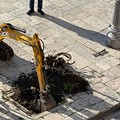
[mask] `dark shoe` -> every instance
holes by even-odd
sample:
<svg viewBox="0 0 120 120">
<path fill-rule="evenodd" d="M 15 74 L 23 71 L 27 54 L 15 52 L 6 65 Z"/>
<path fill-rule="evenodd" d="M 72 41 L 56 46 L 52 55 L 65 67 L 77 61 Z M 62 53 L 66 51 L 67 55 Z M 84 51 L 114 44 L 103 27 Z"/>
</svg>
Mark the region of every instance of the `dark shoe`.
<svg viewBox="0 0 120 120">
<path fill-rule="evenodd" d="M 35 10 L 29 10 L 27 13 L 27 15 L 31 15 L 34 11 Z"/>
<path fill-rule="evenodd" d="M 42 15 L 46 14 L 41 10 L 38 10 L 38 14 L 39 13 Z"/>
</svg>

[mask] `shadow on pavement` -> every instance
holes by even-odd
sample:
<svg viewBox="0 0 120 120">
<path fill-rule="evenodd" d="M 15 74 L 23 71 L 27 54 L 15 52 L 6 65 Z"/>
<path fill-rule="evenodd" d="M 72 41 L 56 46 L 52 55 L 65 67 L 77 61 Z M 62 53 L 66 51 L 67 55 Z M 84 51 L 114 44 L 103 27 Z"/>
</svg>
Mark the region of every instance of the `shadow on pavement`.
<svg viewBox="0 0 120 120">
<path fill-rule="evenodd" d="M 58 107 L 58 109 L 54 109 L 50 111 L 54 114 L 56 114 L 56 113 L 61 115 L 65 117 L 66 118 L 70 118 L 65 120 L 87 120 L 87 119 L 92 117 L 100 112 L 101 112 L 108 109 L 108 107 L 109 109 L 111 105 L 99 97 L 94 95 L 95 94 L 87 93 L 80 93 L 76 96 L 72 96 L 74 97 L 70 98 L 74 101 L 72 102 L 68 105 L 65 104 Z"/>
<path fill-rule="evenodd" d="M 45 14 L 45 16 L 42 16 L 35 12 L 33 15 L 34 16 L 39 16 L 51 21 L 52 22 L 70 31 L 72 31 L 76 33 L 80 36 L 89 40 L 100 43 L 101 44 L 104 46 L 107 46 L 105 45 L 106 35 L 102 34 L 102 33 L 91 30 L 88 30 L 83 28 L 70 23 L 71 22 L 68 22 L 59 18 L 52 16 L 48 14 Z"/>
<path fill-rule="evenodd" d="M 0 60 L 0 82 L 3 82 L 1 83 L 11 85 L 13 81 L 15 81 L 19 77 L 21 73 L 25 73 L 26 74 L 31 72 L 33 68 L 34 70 L 35 68 L 35 64 L 31 63 L 31 62 L 26 60 L 23 58 L 17 57 L 19 56 L 14 55 L 14 57 L 12 59 L 5 61 Z M 26 56 L 27 58 L 27 55 Z"/>
<path fill-rule="evenodd" d="M 26 74 L 31 72 L 35 67 L 35 65 L 29 61 L 25 60 L 24 59 L 19 57 L 16 55 L 14 55 L 14 57 L 12 59 L 5 61 L 0 60 L 0 96 L 1 94 L 0 99 L 0 120 L 25 120 L 23 118 L 26 117 L 27 117 L 25 114 L 25 116 L 21 113 L 12 107 L 12 104 L 7 103 L 10 101 L 8 101 L 3 99 L 2 101 L 2 95 L 3 97 L 2 91 L 8 91 L 9 94 L 10 91 L 9 90 L 11 89 L 12 83 L 16 80 L 17 80 L 21 73 L 25 73 Z M 23 117 L 22 119 L 22 117 L 19 116 L 23 116 Z M 23 52 L 22 49 L 21 52 Z M 27 119 L 30 120 L 30 119 L 31 118 Z"/>
</svg>

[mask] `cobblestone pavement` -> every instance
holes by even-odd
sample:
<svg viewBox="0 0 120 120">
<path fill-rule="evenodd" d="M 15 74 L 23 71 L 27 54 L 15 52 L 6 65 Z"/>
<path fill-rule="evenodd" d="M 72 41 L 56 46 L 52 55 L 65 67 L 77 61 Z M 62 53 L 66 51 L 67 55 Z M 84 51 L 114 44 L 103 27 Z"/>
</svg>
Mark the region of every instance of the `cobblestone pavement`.
<svg viewBox="0 0 120 120">
<path fill-rule="evenodd" d="M 35 67 L 31 62 L 33 55 L 31 47 L 25 45 L 19 42 L 9 39 L 3 40 L 12 47 L 14 51 L 15 55 L 10 61 L 0 61 L 0 120 L 23 120 L 21 119 L 30 120 L 85 120 L 94 116 L 109 109 L 120 102 L 120 51 L 110 48 L 105 45 L 106 35 L 108 31 L 107 28 L 111 22 L 114 8 L 114 0 L 44 0 L 43 9 L 46 14 L 42 16 L 35 12 L 32 16 L 28 16 L 26 13 L 28 9 L 28 0 L 0 0 L 0 24 L 5 23 L 10 23 L 19 27 L 27 29 L 27 35 L 31 35 L 31 38 L 34 33 L 38 33 L 40 38 L 44 41 L 45 45 L 45 55 L 50 54 L 56 52 L 69 52 L 72 56 L 74 62 L 75 59 L 75 64 L 73 65 L 77 71 L 83 73 L 86 78 L 89 82 L 93 90 L 93 94 L 84 93 L 80 93 L 72 97 L 68 98 L 68 102 L 42 114 L 29 116 L 22 111 L 11 103 L 2 99 L 2 90 L 10 90 L 12 81 L 18 78 L 21 73 L 28 73 L 32 71 Z M 118 112 L 113 113 L 106 117 L 99 119 L 106 120 L 120 120 L 120 111 L 116 111 Z M 92 55 L 104 49 L 108 52 L 102 56 L 96 57 Z M 37 5 L 35 2 L 35 9 Z"/>
</svg>

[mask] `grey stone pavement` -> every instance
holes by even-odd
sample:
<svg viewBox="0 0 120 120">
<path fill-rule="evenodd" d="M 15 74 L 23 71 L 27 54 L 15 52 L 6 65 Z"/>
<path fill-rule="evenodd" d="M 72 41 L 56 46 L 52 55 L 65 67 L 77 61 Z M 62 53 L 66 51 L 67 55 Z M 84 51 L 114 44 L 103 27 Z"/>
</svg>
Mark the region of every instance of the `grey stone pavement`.
<svg viewBox="0 0 120 120">
<path fill-rule="evenodd" d="M 24 112 L 14 105 L 9 101 L 4 100 L 2 97 L 2 91 L 10 90 L 12 81 L 17 79 L 21 73 L 30 73 L 35 66 L 31 61 L 33 57 L 32 48 L 14 40 L 10 39 L 3 40 L 12 47 L 14 51 L 15 55 L 11 60 L 7 61 L 0 61 L 0 120 L 23 120 L 21 119 L 30 120 L 85 120 L 89 119 L 93 120 L 93 117 L 112 108 L 120 103 L 120 50 L 116 50 L 108 47 L 105 43 L 106 35 L 108 31 L 107 29 L 112 20 L 112 18 L 114 7 L 114 0 L 44 0 L 43 9 L 46 14 L 44 17 L 36 13 L 29 17 L 26 13 L 28 9 L 28 0 L 0 0 L 0 24 L 5 23 L 10 23 L 19 27 L 27 29 L 27 35 L 31 36 L 31 38 L 34 33 L 38 33 L 40 38 L 44 41 L 45 45 L 45 55 L 49 54 L 53 54 L 59 52 L 69 52 L 72 56 L 72 61 L 75 61 L 74 67 L 76 71 L 82 72 L 86 78 L 89 82 L 93 92 L 93 94 L 83 93 L 78 93 L 77 95 L 67 98 L 68 102 L 57 107 L 51 110 L 38 115 L 27 116 Z M 110 114 L 99 119 L 100 120 L 120 120 L 120 109 Z M 92 55 L 104 49 L 108 52 L 102 56 L 96 57 Z M 37 8 L 37 2 L 35 2 L 35 11 Z"/>
</svg>

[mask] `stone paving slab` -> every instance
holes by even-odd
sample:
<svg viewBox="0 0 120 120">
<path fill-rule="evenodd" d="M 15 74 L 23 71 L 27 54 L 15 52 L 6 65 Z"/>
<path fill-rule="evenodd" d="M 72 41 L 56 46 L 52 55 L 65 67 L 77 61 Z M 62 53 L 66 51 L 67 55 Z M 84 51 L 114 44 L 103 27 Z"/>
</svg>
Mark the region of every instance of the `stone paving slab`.
<svg viewBox="0 0 120 120">
<path fill-rule="evenodd" d="M 47 15 L 43 16 L 35 13 L 31 16 L 27 16 L 28 5 L 28 1 L 24 0 L 0 0 L 0 23 L 10 22 L 12 24 L 27 30 L 26 34 L 32 37 L 34 33 L 38 33 L 39 37 L 44 41 L 45 45 L 45 55 L 52 54 L 60 52 L 67 52 L 71 54 L 73 59 L 71 60 L 76 62 L 73 66 L 76 71 L 83 75 L 90 84 L 91 88 L 91 93 L 79 93 L 74 96 L 70 96 L 67 100 L 67 102 L 52 109 L 52 110 L 41 113 L 41 114 L 29 116 L 24 112 L 22 111 L 9 101 L 4 100 L 2 97 L 2 91 L 10 90 L 12 82 L 18 78 L 21 73 L 30 73 L 36 67 L 33 63 L 33 53 L 32 48 L 14 40 L 8 39 L 3 40 L 14 49 L 15 56 L 9 61 L 0 61 L 0 120 L 23 120 L 21 119 L 30 120 L 49 120 L 53 119 L 60 120 L 85 120 L 90 119 L 94 120 L 96 115 L 100 115 L 106 111 L 112 110 L 116 105 L 119 105 L 120 101 L 120 50 L 115 50 L 106 46 L 105 41 L 107 32 L 108 32 L 107 28 L 111 22 L 113 13 L 114 5 L 115 0 L 60 0 L 51 0 L 43 1 L 43 9 Z M 104 116 L 98 120 L 120 120 L 120 111 L 116 112 L 111 114 L 106 117 Z M 104 49 L 107 51 L 107 54 L 97 57 L 92 55 Z M 35 1 L 35 12 L 37 9 L 37 1 Z"/>
<path fill-rule="evenodd" d="M 98 119 L 101 120 L 119 120 L 120 118 L 120 110 L 117 110 L 117 111 L 110 114 L 105 117 Z"/>
</svg>

